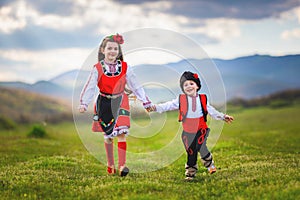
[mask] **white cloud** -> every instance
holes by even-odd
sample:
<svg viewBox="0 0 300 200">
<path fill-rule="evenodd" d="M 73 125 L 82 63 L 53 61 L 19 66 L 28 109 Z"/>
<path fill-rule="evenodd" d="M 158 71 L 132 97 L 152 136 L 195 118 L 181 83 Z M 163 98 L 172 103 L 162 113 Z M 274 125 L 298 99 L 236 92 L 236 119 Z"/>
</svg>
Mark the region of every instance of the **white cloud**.
<svg viewBox="0 0 300 200">
<path fill-rule="evenodd" d="M 23 29 L 24 28 L 31 23 L 36 26 L 39 26 L 56 30 L 61 31 L 71 31 L 76 29 L 81 28 L 86 25 L 87 19 L 82 18 L 82 13 L 73 14 L 68 16 L 64 16 L 53 14 L 43 14 L 38 11 L 31 5 L 23 0 L 19 0 L 1 8 L 0 13 L 1 18 L 0 19 L 1 26 L 0 27 L 0 32 L 8 34 L 13 32 L 19 29 Z M 94 19 L 94 17 L 89 19 Z"/>
<path fill-rule="evenodd" d="M 236 37 L 239 37 L 241 35 L 240 26 L 244 22 L 241 20 L 233 19 L 217 18 L 215 19 L 208 19 L 204 21 L 204 26 L 202 26 L 195 28 L 191 28 L 193 29 L 189 31 L 195 33 L 201 33 L 210 37 L 218 40 L 219 41 L 226 41 Z"/>
<path fill-rule="evenodd" d="M 300 23 L 300 7 L 298 7 L 293 10 L 295 15 L 296 15 L 297 18 L 299 23 Z"/>
<path fill-rule="evenodd" d="M 172 6 L 171 2 L 167 1 L 156 1 L 152 2 L 146 2 L 142 4 L 142 6 L 148 9 L 155 10 L 165 11 L 171 9 L 172 7 Z"/>
<path fill-rule="evenodd" d="M 95 29 L 95 34 L 110 34 L 116 32 L 125 32 L 131 30 L 138 29 L 136 28 L 153 27 L 170 28 L 178 30 L 180 27 L 182 21 L 182 17 L 174 16 L 167 14 L 162 11 L 170 7 L 170 2 L 156 2 L 146 3 L 139 5 L 134 5 L 130 4 L 126 5 L 118 4 L 114 2 L 105 0 L 100 2 L 95 0 L 90 1 L 85 1 L 75 2 L 76 11 L 75 16 L 80 12 L 81 18 L 83 24 L 90 24 L 94 25 Z M 157 10 L 153 10 L 153 8 L 160 8 Z"/>
<path fill-rule="evenodd" d="M 8 82 L 12 80 L 20 80 L 19 77 L 19 75 L 14 72 L 10 71 L 5 71 L 0 69 L 1 73 L 0 74 L 0 81 L 3 82 L 8 81 Z"/>
<path fill-rule="evenodd" d="M 8 79 L 9 76 L 12 80 L 16 80 L 17 75 L 19 78 L 17 79 L 24 81 L 31 82 L 35 80 L 47 80 L 61 73 L 78 68 L 80 68 L 84 61 L 87 57 L 92 51 L 91 49 L 67 48 L 69 49 L 61 49 L 38 51 L 30 51 L 21 49 L 15 50 L 0 50 L 0 57 L 4 59 L 14 63 L 14 69 L 10 68 L 7 68 L 3 62 L 0 67 L 1 71 L 5 70 L 7 76 L 5 77 L 1 74 L 0 80 L 2 81 Z M 26 74 L 30 74 L 33 76 L 24 77 L 24 71 Z"/>
<path fill-rule="evenodd" d="M 71 15 L 65 16 L 54 14 L 44 14 L 34 9 L 34 7 L 23 0 L 19 0 L 5 7 L 1 8 L 1 24 L 5 25 L 0 27 L 0 31 L 6 33 L 10 33 L 18 29 L 25 28 L 29 23 L 33 23 L 33 25 L 52 29 L 59 31 L 72 31 L 89 27 L 94 27 L 94 30 L 87 30 L 87 32 L 91 32 L 97 35 L 105 35 L 117 32 L 125 32 L 140 28 L 151 27 L 168 29 L 188 34 L 200 33 L 219 40 L 227 39 L 238 36 L 240 34 L 238 26 L 239 20 L 218 18 L 216 19 L 209 19 L 204 21 L 200 19 L 191 19 L 185 16 L 174 15 L 167 12 L 171 7 L 171 2 L 165 1 L 149 2 L 137 5 L 131 4 L 119 4 L 113 1 L 105 0 L 100 1 L 96 0 L 78 0 L 73 2 L 74 6 L 70 10 L 72 11 Z"/>
<path fill-rule="evenodd" d="M 281 37 L 281 38 L 286 40 L 293 39 L 300 39 L 300 28 L 295 28 L 297 29 L 290 30 L 286 30 L 282 32 Z"/>
<path fill-rule="evenodd" d="M 35 24 L 38 25 L 53 29 L 59 30 L 63 30 L 65 31 L 69 30 L 73 30 L 77 28 L 80 28 L 84 26 L 83 22 L 80 20 L 79 16 L 63 17 L 56 15 L 47 15 L 43 16 L 40 16 L 36 18 L 35 19 Z"/>
<path fill-rule="evenodd" d="M 126 59 L 126 62 L 132 66 L 148 63 L 146 64 L 155 64 L 159 65 L 173 62 L 177 62 L 185 58 L 180 57 L 180 55 L 176 55 L 175 53 L 166 51 L 167 50 L 159 49 L 138 49 L 140 50 L 133 51 L 129 53 L 124 55 Z"/>
<path fill-rule="evenodd" d="M 299 26 L 300 24 L 300 7 L 295 7 L 297 8 L 294 8 L 281 14 L 280 17 L 281 23 L 287 23 L 285 22 L 296 20 Z M 282 39 L 287 40 L 300 39 L 300 25 L 299 27 L 292 29 L 282 31 L 281 35 L 280 36 Z"/>
<path fill-rule="evenodd" d="M 297 23 L 300 23 L 300 6 L 287 11 L 280 14 L 280 20 L 287 21 L 295 19 L 299 22 Z"/>
<path fill-rule="evenodd" d="M 191 18 L 181 15 L 171 14 L 170 10 L 172 5 L 170 1 L 156 1 L 139 4 L 120 4 L 116 1 L 106 0 L 60 0 L 74 3 L 69 9 L 71 15 L 45 14 L 40 11 L 36 10 L 35 6 L 24 0 L 18 0 L 0 8 L 0 32 L 9 34 L 17 30 L 23 29 L 30 25 L 31 26 L 42 27 L 59 31 L 71 32 L 76 34 L 76 31 L 85 31 L 97 35 L 105 35 L 115 33 L 123 33 L 141 28 L 161 28 L 170 30 L 187 35 L 205 35 L 220 42 L 204 46 L 210 55 L 216 57 L 228 57 L 233 58 L 241 54 L 246 55 L 253 52 L 259 47 L 263 51 L 269 54 L 270 50 L 258 45 L 262 31 L 262 24 L 256 21 L 222 18 L 201 19 Z M 65 71 L 80 67 L 82 63 L 92 51 L 91 49 L 69 48 L 38 51 L 28 51 L 24 49 L 6 50 L 0 50 L 0 57 L 2 57 L 16 63 L 14 69 L 25 68 L 30 72 L 39 71 L 35 79 L 46 79 Z M 294 26 L 300 23 L 300 7 L 297 7 L 281 14 L 276 24 L 276 28 L 282 28 L 277 30 L 282 30 L 281 38 L 292 41 L 300 38 L 300 28 Z M 153 51 L 147 50 L 147 52 L 134 52 L 127 57 L 129 64 L 139 64 L 139 62 L 151 62 L 162 63 L 179 58 L 167 52 L 156 56 L 157 51 Z M 14 74 L 6 70 L 5 73 L 1 71 L 1 75 L 0 80 L 7 80 L 3 78 L 11 77 L 15 79 Z M 285 52 L 287 48 L 280 48 L 277 40 L 278 45 L 272 48 L 273 52 L 277 48 L 278 52 Z M 159 40 L 168 49 L 170 49 L 169 41 Z M 250 24 L 252 30 L 246 30 L 245 27 Z M 267 22 L 272 21 L 274 24 L 274 18 L 269 18 Z M 149 55 L 146 59 L 141 57 L 146 54 Z M 280 22 L 286 26 L 279 27 Z M 1 63 L 0 69 L 6 67 Z M 278 31 L 276 36 L 278 39 L 280 31 Z M 240 28 L 243 28 L 243 36 Z M 155 61 L 150 60 L 155 57 Z M 295 50 L 292 52 L 300 52 Z M 140 57 L 140 61 L 136 60 Z"/>
<path fill-rule="evenodd" d="M 240 35 L 239 26 L 240 21 L 232 19 L 228 20 L 222 18 L 202 20 L 200 19 L 191 19 L 185 16 L 173 15 L 167 12 L 171 7 L 171 3 L 166 1 L 149 2 L 138 5 L 128 4 L 127 5 L 119 4 L 113 1 L 105 0 L 100 1 L 96 0 L 83 0 L 71 1 L 75 4 L 71 9 L 71 14 L 64 16 L 56 14 L 44 14 L 35 9 L 35 7 L 24 0 L 18 0 L 0 9 L 0 23 L 5 25 L 0 27 L 0 32 L 11 33 L 16 30 L 25 28 L 28 25 L 43 27 L 59 31 L 73 31 L 85 29 L 85 27 L 95 27 L 85 30 L 96 35 L 105 35 L 118 32 L 119 33 L 135 30 L 141 28 L 161 28 L 175 31 L 184 34 L 204 34 L 219 40 L 229 40 Z M 24 49 L 4 50 L 0 50 L 1 57 L 15 63 L 14 68 L 15 68 L 20 80 L 30 82 L 34 80 L 46 80 L 63 72 L 80 67 L 83 62 L 91 52 L 91 49 L 67 48 L 61 49 L 30 51 Z M 156 57 L 155 63 L 165 63 L 179 60 L 178 56 L 167 53 L 156 55 L 157 50 L 153 51 L 147 50 L 147 55 L 152 54 L 148 58 Z M 147 62 L 154 63 L 153 59 L 148 60 L 142 59 L 138 60 L 145 52 L 135 52 L 127 56 L 129 64 L 133 65 Z M 16 80 L 14 73 L 6 70 L 7 77 L 11 77 L 12 80 Z M 30 73 L 31 77 L 25 77 L 24 72 Z M 167 41 L 159 41 L 163 43 Z M 1 76 L 0 80 L 4 80 Z M 167 49 L 171 46 L 166 46 Z M 3 63 L 1 68 L 4 68 Z"/>
<path fill-rule="evenodd" d="M 20 29 L 24 28 L 27 24 L 27 22 L 25 18 L 24 17 L 23 13 L 26 12 L 26 6 L 24 2 L 25 1 L 20 1 L 16 3 L 15 3 L 10 6 L 4 6 L 0 8 L 0 24 L 1 24 L 0 28 L 0 32 L 2 32 L 6 34 L 8 34 L 18 29 Z"/>
</svg>

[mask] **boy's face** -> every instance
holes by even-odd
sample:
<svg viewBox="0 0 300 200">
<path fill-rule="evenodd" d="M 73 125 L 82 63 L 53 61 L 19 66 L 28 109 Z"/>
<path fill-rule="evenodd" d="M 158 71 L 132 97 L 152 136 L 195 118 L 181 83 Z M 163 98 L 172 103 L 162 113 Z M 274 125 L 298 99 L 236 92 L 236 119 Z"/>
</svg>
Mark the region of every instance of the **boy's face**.
<svg viewBox="0 0 300 200">
<path fill-rule="evenodd" d="M 183 85 L 183 87 L 184 93 L 188 95 L 189 96 L 196 96 L 197 92 L 197 91 L 199 88 L 195 82 L 190 80 L 186 80 Z"/>
</svg>

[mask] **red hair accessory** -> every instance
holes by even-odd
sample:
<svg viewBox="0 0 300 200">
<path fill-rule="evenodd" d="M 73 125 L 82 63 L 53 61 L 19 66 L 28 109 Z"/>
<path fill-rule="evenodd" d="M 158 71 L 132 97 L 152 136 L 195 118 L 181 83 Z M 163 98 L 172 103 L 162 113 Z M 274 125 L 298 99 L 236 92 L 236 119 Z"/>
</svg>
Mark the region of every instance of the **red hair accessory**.
<svg viewBox="0 0 300 200">
<path fill-rule="evenodd" d="M 198 79 L 199 78 L 197 73 L 194 73 L 193 76 L 194 78 Z"/>
<path fill-rule="evenodd" d="M 123 44 L 124 43 L 124 39 L 123 39 L 122 35 L 120 35 L 117 33 L 116 35 L 112 35 L 109 37 L 119 44 Z"/>
</svg>

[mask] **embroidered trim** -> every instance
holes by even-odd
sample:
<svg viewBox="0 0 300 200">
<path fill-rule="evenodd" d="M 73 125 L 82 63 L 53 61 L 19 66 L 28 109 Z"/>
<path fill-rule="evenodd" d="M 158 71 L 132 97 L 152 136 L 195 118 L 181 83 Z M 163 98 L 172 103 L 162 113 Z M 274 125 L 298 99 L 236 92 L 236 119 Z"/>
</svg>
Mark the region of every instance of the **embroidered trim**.
<svg viewBox="0 0 300 200">
<path fill-rule="evenodd" d="M 143 106 L 147 106 L 151 105 L 151 102 L 149 101 L 144 103 L 143 102 Z"/>
<path fill-rule="evenodd" d="M 127 126 L 120 126 L 122 127 L 118 127 L 109 135 L 108 135 L 104 133 L 103 134 L 103 135 L 105 139 L 109 138 L 113 138 L 117 136 L 122 134 L 129 135 L 129 130 Z"/>
<path fill-rule="evenodd" d="M 99 122 L 102 126 L 106 128 L 107 127 L 111 126 L 113 124 L 114 120 L 113 118 L 109 123 L 106 124 L 104 121 L 103 122 L 100 118 Z"/>
<path fill-rule="evenodd" d="M 119 115 L 130 116 L 130 112 L 127 110 L 120 108 L 119 113 Z"/>
<path fill-rule="evenodd" d="M 120 60 L 117 60 L 117 69 L 115 73 L 111 73 L 106 70 L 106 66 L 107 66 L 104 61 L 105 60 L 101 60 L 100 63 L 102 67 L 103 71 L 103 73 L 107 76 L 117 76 L 121 74 L 122 70 L 122 64 Z"/>
</svg>

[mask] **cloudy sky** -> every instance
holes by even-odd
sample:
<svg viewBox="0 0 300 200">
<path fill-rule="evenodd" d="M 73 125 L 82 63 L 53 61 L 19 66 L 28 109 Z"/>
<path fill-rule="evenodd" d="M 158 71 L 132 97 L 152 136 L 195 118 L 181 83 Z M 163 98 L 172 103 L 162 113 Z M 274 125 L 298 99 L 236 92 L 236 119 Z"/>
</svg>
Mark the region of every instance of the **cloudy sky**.
<svg viewBox="0 0 300 200">
<path fill-rule="evenodd" d="M 163 1 L 157 0 L 57 0 L 0 0 L 0 81 L 23 81 L 29 83 L 33 83 L 39 80 L 47 80 L 61 73 L 74 69 L 80 69 L 84 61 L 99 44 L 102 38 L 113 33 L 124 33 L 143 28 L 160 28 L 175 31 L 188 37 L 200 45 L 211 58 L 231 59 L 236 57 L 257 54 L 265 54 L 277 56 L 300 53 L 300 0 L 253 0 L 249 1 L 233 0 L 167 0 Z M 154 59 L 157 64 L 176 61 L 166 56 Z M 147 56 L 140 55 L 135 58 L 135 64 L 148 62 Z"/>
</svg>

